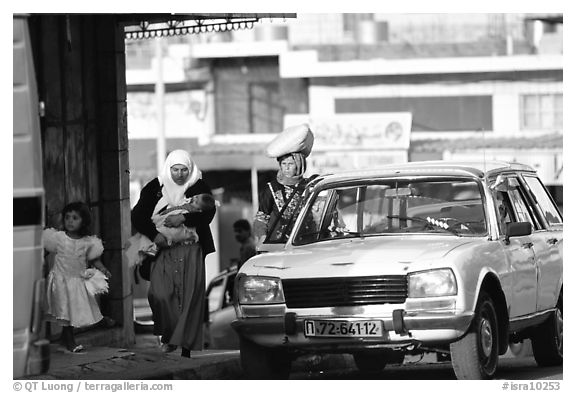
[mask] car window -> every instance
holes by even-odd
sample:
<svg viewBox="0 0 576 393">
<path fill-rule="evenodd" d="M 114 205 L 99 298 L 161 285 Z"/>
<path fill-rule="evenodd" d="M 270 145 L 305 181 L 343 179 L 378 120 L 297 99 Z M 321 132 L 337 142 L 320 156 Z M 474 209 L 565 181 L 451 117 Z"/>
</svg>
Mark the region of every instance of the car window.
<svg viewBox="0 0 576 393">
<path fill-rule="evenodd" d="M 294 204 L 293 208 L 289 208 L 291 204 L 286 204 L 279 213 L 278 218 L 271 223 L 272 228 L 268 232 L 268 234 L 265 240 L 266 243 L 286 243 L 287 240 L 292 231 L 293 227 L 303 205 L 305 204 L 308 194 L 304 193 L 302 197 L 298 198 L 296 203 Z"/>
<path fill-rule="evenodd" d="M 538 178 L 534 176 L 524 176 L 525 181 L 527 182 L 530 189 L 534 195 L 545 219 L 549 225 L 562 224 L 562 218 L 557 208 L 544 187 Z"/>
<path fill-rule="evenodd" d="M 537 228 L 536 227 L 535 223 L 529 211 L 526 201 L 521 193 L 519 188 L 516 188 L 508 192 L 512 204 L 512 208 L 515 214 L 517 222 L 527 222 L 531 223 L 533 228 Z"/>
<path fill-rule="evenodd" d="M 401 182 L 397 180 L 383 181 L 376 184 L 365 184 L 335 187 L 323 195 L 325 207 L 323 214 L 313 219 L 314 214 L 310 209 L 306 213 L 306 218 L 314 221 L 315 225 L 301 225 L 295 238 L 295 244 L 300 244 L 346 237 L 369 236 L 400 233 L 416 233 L 420 232 L 462 235 L 482 235 L 486 233 L 485 212 L 479 184 L 473 180 L 451 179 L 425 179 Z"/>
<path fill-rule="evenodd" d="M 514 210 L 507 192 L 495 191 L 495 202 L 496 212 L 498 220 L 499 229 L 501 234 L 505 234 L 506 230 L 506 224 L 511 222 L 516 221 L 515 216 Z"/>
<path fill-rule="evenodd" d="M 321 222 L 326 205 L 329 198 L 329 191 L 323 189 L 316 197 L 312 205 L 307 211 L 303 220 L 303 225 L 311 231 L 321 226 Z"/>
</svg>

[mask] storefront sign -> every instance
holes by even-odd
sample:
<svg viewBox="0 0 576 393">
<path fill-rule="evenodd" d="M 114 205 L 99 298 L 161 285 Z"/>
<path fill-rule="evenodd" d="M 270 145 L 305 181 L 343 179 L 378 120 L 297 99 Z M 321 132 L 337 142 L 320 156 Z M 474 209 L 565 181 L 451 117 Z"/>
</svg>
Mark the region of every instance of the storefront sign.
<svg viewBox="0 0 576 393">
<path fill-rule="evenodd" d="M 307 122 L 315 136 L 314 151 L 340 149 L 354 150 L 363 149 L 409 149 L 412 114 L 408 112 L 399 112 L 397 113 L 370 113 L 348 114 L 335 114 L 327 116 L 301 115 L 286 115 L 284 119 L 285 128 Z"/>
<path fill-rule="evenodd" d="M 208 136 L 209 125 L 205 94 L 203 90 L 193 90 L 189 91 L 173 92 L 164 95 L 164 133 L 166 138 L 200 138 Z M 154 139 L 159 136 L 160 128 L 157 111 L 157 103 L 155 93 L 143 92 L 129 92 L 127 102 L 129 139 Z"/>
<path fill-rule="evenodd" d="M 329 152 L 323 151 L 319 152 L 313 151 L 307 160 L 308 169 L 306 174 L 321 174 L 334 173 L 351 170 L 362 169 L 374 169 L 388 164 L 407 163 L 407 150 L 391 150 L 389 151 L 363 151 L 359 152 L 343 151 L 335 151 Z"/>
</svg>

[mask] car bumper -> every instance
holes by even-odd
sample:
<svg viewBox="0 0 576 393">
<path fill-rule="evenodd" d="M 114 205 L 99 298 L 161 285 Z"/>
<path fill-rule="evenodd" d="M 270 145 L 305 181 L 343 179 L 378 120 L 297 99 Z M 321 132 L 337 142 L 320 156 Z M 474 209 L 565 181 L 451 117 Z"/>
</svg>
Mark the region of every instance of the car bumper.
<svg viewBox="0 0 576 393">
<path fill-rule="evenodd" d="M 465 334 L 474 316 L 473 312 L 457 313 L 453 312 L 437 313 L 407 313 L 403 310 L 394 310 L 390 316 L 384 317 L 349 317 L 317 316 L 310 315 L 302 316 L 289 312 L 282 317 L 274 317 L 242 318 L 233 321 L 232 326 L 241 336 L 262 346 L 275 347 L 283 347 L 288 349 L 319 350 L 341 352 L 348 350 L 371 348 L 394 348 L 414 346 L 428 347 L 445 344 L 456 341 Z M 383 321 L 383 336 L 373 337 L 307 337 L 304 333 L 304 320 L 334 320 L 351 322 L 368 319 Z"/>
</svg>

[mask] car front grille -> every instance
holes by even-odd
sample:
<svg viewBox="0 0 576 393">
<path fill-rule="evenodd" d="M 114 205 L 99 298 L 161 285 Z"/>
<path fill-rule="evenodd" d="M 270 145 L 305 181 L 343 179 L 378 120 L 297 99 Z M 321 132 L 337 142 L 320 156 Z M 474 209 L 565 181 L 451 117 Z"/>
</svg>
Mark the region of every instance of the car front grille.
<svg viewBox="0 0 576 393">
<path fill-rule="evenodd" d="M 292 308 L 305 308 L 351 306 L 381 304 L 392 304 L 403 303 L 407 296 L 407 277 L 402 275 L 388 275 L 384 276 L 348 277 L 326 278 L 294 279 L 281 280 L 287 307 Z"/>
</svg>

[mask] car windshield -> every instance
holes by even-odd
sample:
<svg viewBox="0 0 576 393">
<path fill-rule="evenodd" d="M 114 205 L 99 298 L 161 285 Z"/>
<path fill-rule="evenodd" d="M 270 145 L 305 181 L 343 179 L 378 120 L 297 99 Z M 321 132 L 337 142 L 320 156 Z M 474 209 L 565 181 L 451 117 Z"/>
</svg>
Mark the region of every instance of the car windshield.
<svg viewBox="0 0 576 393">
<path fill-rule="evenodd" d="M 485 214 L 479 183 L 473 180 L 453 179 L 430 179 L 414 180 L 406 181 L 392 180 L 342 186 L 325 189 L 316 194 L 307 211 L 295 237 L 294 244 L 298 245 L 339 238 L 363 237 L 393 234 L 434 233 L 450 236 L 484 236 L 487 232 Z"/>
</svg>

